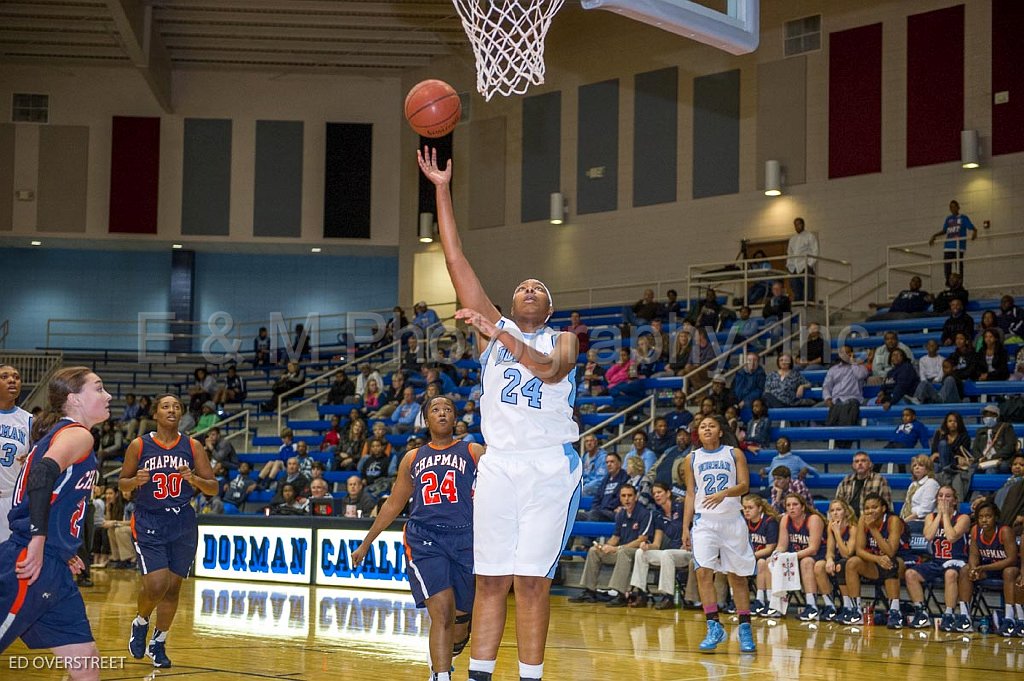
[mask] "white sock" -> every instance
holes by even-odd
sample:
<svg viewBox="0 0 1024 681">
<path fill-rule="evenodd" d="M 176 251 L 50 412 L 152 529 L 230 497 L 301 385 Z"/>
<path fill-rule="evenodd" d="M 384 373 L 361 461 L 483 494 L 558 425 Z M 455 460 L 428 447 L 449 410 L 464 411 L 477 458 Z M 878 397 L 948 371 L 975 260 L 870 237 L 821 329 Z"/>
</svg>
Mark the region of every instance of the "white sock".
<svg viewBox="0 0 1024 681">
<path fill-rule="evenodd" d="M 822 594 L 822 599 L 824 603 L 825 607 L 830 607 L 834 608 L 834 603 L 830 595 Z"/>
<path fill-rule="evenodd" d="M 154 629 L 154 633 L 151 642 L 158 642 L 162 643 L 166 641 L 168 632 Z"/>
<path fill-rule="evenodd" d="M 447 671 L 443 672 L 439 672 L 433 673 L 432 681 L 451 681 L 450 672 Z"/>
<path fill-rule="evenodd" d="M 767 589 L 763 589 L 758 591 L 758 598 L 761 602 L 766 603 L 770 600 Z"/>
<path fill-rule="evenodd" d="M 890 610 L 900 610 L 900 602 L 899 598 L 894 598 L 896 599 L 891 599 L 890 604 Z"/>
<path fill-rule="evenodd" d="M 543 663 L 536 665 L 530 665 L 519 661 L 519 673 L 521 679 L 542 679 L 543 671 Z"/>
<path fill-rule="evenodd" d="M 944 613 L 944 614 L 951 615 L 953 614 L 953 608 L 951 607 L 946 607 Z"/>
<path fill-rule="evenodd" d="M 863 605 L 861 597 L 856 597 L 858 598 L 854 599 L 855 605 L 858 610 L 862 610 L 863 609 Z"/>
<path fill-rule="evenodd" d="M 853 599 L 849 596 L 842 596 L 844 608 L 853 609 L 855 606 Z"/>
<path fill-rule="evenodd" d="M 970 612 L 968 606 L 966 602 L 961 601 L 959 604 L 960 614 L 966 616 L 970 616 Z"/>
<path fill-rule="evenodd" d="M 1014 606 L 1011 604 L 1005 604 L 1005 619 L 1014 619 Z"/>
<path fill-rule="evenodd" d="M 478 660 L 471 657 L 469 663 L 469 671 L 479 671 L 493 674 L 496 666 L 496 660 Z"/>
<path fill-rule="evenodd" d="M 807 605 L 813 608 L 817 608 L 816 599 L 816 594 L 804 591 L 805 601 Z"/>
<path fill-rule="evenodd" d="M 1016 619 L 1019 620 L 1024 621 L 1024 604 L 1016 604 L 1015 607 L 1016 615 Z"/>
<path fill-rule="evenodd" d="M 148 626 L 149 620 L 145 618 L 144 619 L 141 615 L 137 615 L 133 622 L 133 625 L 137 625 Z"/>
</svg>

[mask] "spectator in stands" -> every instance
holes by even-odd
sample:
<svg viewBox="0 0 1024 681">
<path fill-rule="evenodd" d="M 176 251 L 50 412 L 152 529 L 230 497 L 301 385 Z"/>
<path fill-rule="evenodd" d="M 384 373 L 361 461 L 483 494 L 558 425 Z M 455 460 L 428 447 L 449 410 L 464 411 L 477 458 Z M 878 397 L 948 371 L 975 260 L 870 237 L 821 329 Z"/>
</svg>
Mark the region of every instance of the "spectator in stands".
<svg viewBox="0 0 1024 681">
<path fill-rule="evenodd" d="M 376 381 L 378 386 L 383 385 L 383 379 L 378 371 L 372 368 L 368 362 L 364 362 L 360 364 L 359 370 L 360 372 L 355 381 L 355 391 L 356 395 L 361 400 L 367 389 L 368 384 L 370 380 Z"/>
<path fill-rule="evenodd" d="M 739 441 L 735 433 L 730 429 L 727 421 L 721 412 L 716 411 L 716 403 L 710 396 L 706 396 L 701 400 L 700 409 L 696 418 L 698 423 L 702 417 L 712 416 L 717 419 L 722 430 L 721 437 L 722 444 L 733 447 L 739 447 Z M 699 446 L 699 434 L 697 428 L 693 428 L 691 432 L 691 445 L 695 447 Z"/>
<path fill-rule="evenodd" d="M 795 360 L 796 366 L 802 371 L 821 370 L 829 365 L 830 353 L 826 351 L 826 346 L 818 324 L 811 322 L 807 328 L 807 338 L 800 351 L 800 355 Z"/>
<path fill-rule="evenodd" d="M 961 331 L 955 335 L 954 342 L 955 350 L 946 358 L 952 363 L 954 376 L 961 382 L 968 380 L 978 380 L 986 369 L 986 365 L 979 353 L 975 352 L 969 341 L 969 337 Z"/>
<path fill-rule="evenodd" d="M 890 354 L 898 348 L 902 351 L 904 359 L 910 361 L 912 366 L 913 353 L 907 345 L 900 341 L 896 331 L 885 331 L 883 344 L 869 351 L 868 362 L 871 366 L 871 374 L 868 380 L 868 385 L 881 385 L 885 380 L 893 364 L 890 359 Z"/>
<path fill-rule="evenodd" d="M 659 316 L 662 312 L 661 307 L 654 299 L 654 293 L 653 289 L 648 288 L 643 291 L 643 297 L 636 303 L 631 306 L 626 306 L 623 310 L 623 317 L 626 324 L 633 326 L 648 324 L 653 319 Z"/>
<path fill-rule="evenodd" d="M 754 400 L 751 405 L 751 411 L 752 415 L 750 421 L 747 425 L 744 449 L 755 453 L 762 449 L 770 446 L 770 430 L 771 426 L 769 413 L 765 401 L 759 398 Z"/>
<path fill-rule="evenodd" d="M 358 475 L 353 475 L 346 479 L 347 494 L 339 501 L 338 507 L 344 517 L 369 517 L 375 509 L 377 502 L 366 490 L 364 480 Z"/>
<path fill-rule="evenodd" d="M 260 327 L 257 336 L 253 342 L 253 363 L 254 367 L 266 367 L 270 365 L 271 361 L 271 341 L 266 327 Z"/>
<path fill-rule="evenodd" d="M 660 367 L 658 361 L 658 353 L 654 345 L 654 340 L 651 334 L 645 333 L 636 338 L 636 344 L 631 353 L 631 356 L 635 363 L 637 372 L 637 378 L 641 379 L 653 377 L 658 371 Z"/>
<path fill-rule="evenodd" d="M 946 279 L 948 287 L 935 296 L 933 303 L 933 313 L 937 315 L 945 314 L 949 312 L 951 308 L 951 301 L 955 299 L 960 301 L 965 310 L 969 301 L 969 292 L 964 288 L 962 283 L 963 279 L 961 273 L 953 272 Z"/>
<path fill-rule="evenodd" d="M 644 485 L 646 471 L 643 460 L 637 456 L 627 457 L 624 461 L 624 466 L 627 476 L 626 485 L 634 487 L 637 491 L 637 502 L 645 506 L 649 506 L 651 501 L 650 496 L 650 484 Z"/>
<path fill-rule="evenodd" d="M 369 414 L 369 418 L 380 420 L 389 419 L 402 400 L 406 383 L 404 374 L 399 371 L 395 371 L 390 377 L 391 385 L 382 391 L 380 400 L 381 406 L 375 411 Z"/>
<path fill-rule="evenodd" d="M 759 356 L 755 353 L 748 353 L 745 358 L 744 365 L 734 376 L 732 388 L 739 409 L 749 409 L 753 401 L 760 398 L 763 394 L 766 380 L 766 373 L 760 365 Z"/>
<path fill-rule="evenodd" d="M 798 217 L 793 221 L 795 234 L 788 239 L 786 268 L 794 277 L 790 280 L 795 299 L 800 302 L 805 301 L 804 288 L 804 275 L 806 272 L 807 287 L 806 300 L 815 301 L 815 269 L 819 248 L 818 240 L 815 234 L 806 231 L 803 217 Z"/>
<path fill-rule="evenodd" d="M 837 488 L 835 498 L 844 500 L 859 514 L 863 513 L 865 499 L 868 495 L 875 494 L 880 495 L 891 508 L 892 495 L 888 482 L 881 474 L 874 471 L 870 457 L 866 452 L 857 452 L 854 456 L 852 462 L 853 471 L 842 480 Z"/>
<path fill-rule="evenodd" d="M 893 629 L 903 629 L 903 616 L 900 610 L 899 574 L 903 565 L 903 559 L 898 555 L 903 546 L 905 525 L 899 517 L 891 513 L 891 501 L 876 493 L 864 494 L 864 500 L 856 533 L 856 555 L 849 557 L 844 571 L 850 596 L 855 600 L 856 610 L 847 609 L 839 620 L 842 625 L 863 624 L 860 597 L 862 577 L 871 580 L 883 581 L 886 595 L 890 600 L 887 627 Z"/>
<path fill-rule="evenodd" d="M 924 315 L 933 300 L 931 295 L 926 291 L 922 290 L 922 279 L 918 276 L 913 276 L 910 281 L 909 289 L 904 289 L 896 296 L 886 312 L 877 314 L 868 318 L 868 321 L 875 321 L 910 318 Z M 869 303 L 870 307 L 875 308 L 879 306 L 874 303 Z"/>
<path fill-rule="evenodd" d="M 912 401 L 915 397 L 920 381 L 917 372 L 900 347 L 891 351 L 887 358 L 890 368 L 882 384 L 880 392 L 876 398 L 875 402 L 887 410 L 894 404 L 899 404 L 905 400 Z"/>
<path fill-rule="evenodd" d="M 797 495 L 809 504 L 813 504 L 812 496 L 806 484 L 802 478 L 793 479 L 791 469 L 784 465 L 773 466 L 772 475 L 772 485 L 770 491 L 770 504 L 777 512 L 782 513 L 786 512 L 785 498 L 791 494 Z"/>
<path fill-rule="evenodd" d="M 340 423 L 340 416 L 336 414 L 330 418 L 330 422 L 329 428 L 325 431 L 319 448 L 321 452 L 328 452 L 335 453 L 341 441 L 342 435 Z"/>
<path fill-rule="evenodd" d="M 674 319 L 682 315 L 682 307 L 678 300 L 678 295 L 676 289 L 668 289 L 666 292 L 666 302 L 660 305 L 659 310 L 659 318 L 671 323 Z"/>
<path fill-rule="evenodd" d="M 295 442 L 296 457 L 299 467 L 299 472 L 310 481 L 313 478 L 312 471 L 313 460 L 309 453 L 307 441 L 302 440 Z"/>
<path fill-rule="evenodd" d="M 1002 332 L 997 328 L 991 328 L 984 331 L 982 335 L 982 346 L 979 351 L 979 358 L 984 367 L 977 380 L 984 381 L 1003 381 L 1009 379 L 1009 356 L 1002 340 Z"/>
<path fill-rule="evenodd" d="M 756 305 L 760 303 L 769 295 L 771 288 L 769 280 L 761 280 L 751 283 L 748 289 L 746 297 L 746 301 L 748 305 Z M 750 277 L 760 277 L 765 276 L 764 270 L 770 270 L 772 266 L 771 262 L 766 259 L 766 253 L 762 250 L 756 250 L 750 259 L 757 260 L 761 260 L 761 262 L 748 262 L 747 267 Z"/>
<path fill-rule="evenodd" d="M 737 401 L 736 397 L 731 389 L 727 386 L 725 377 L 720 373 L 716 373 L 712 379 L 712 387 L 707 396 L 715 402 L 715 412 L 724 415 L 727 408 L 736 405 Z"/>
<path fill-rule="evenodd" d="M 708 287 L 702 300 L 690 310 L 687 320 L 697 327 L 714 331 L 719 330 L 720 317 L 722 310 L 722 306 L 717 300 L 716 292 L 712 287 Z"/>
<path fill-rule="evenodd" d="M 629 349 L 622 347 L 619 351 L 619 359 L 616 363 L 609 367 L 605 374 L 605 379 L 610 390 L 636 377 L 636 366 L 635 362 L 631 357 Z"/>
<path fill-rule="evenodd" d="M 247 394 L 246 385 L 244 379 L 238 375 L 236 366 L 233 364 L 228 367 L 224 385 L 219 388 L 214 398 L 214 402 L 218 405 L 218 409 L 222 410 L 227 403 L 239 403 L 244 401 Z"/>
<path fill-rule="evenodd" d="M 1024 527 L 1024 454 L 1019 453 L 1013 456 L 1011 463 L 1011 474 L 1001 488 L 987 497 L 981 497 L 974 503 L 979 503 L 985 500 L 992 501 L 1000 508 L 1000 522 L 1013 527 L 1015 532 L 1019 534 Z"/>
<path fill-rule="evenodd" d="M 692 391 L 698 390 L 708 383 L 710 379 L 710 367 L 704 366 L 713 361 L 716 355 L 716 350 L 706 330 L 698 327 L 695 331 L 694 347 L 691 355 L 689 369 L 693 374 L 690 378 L 688 387 Z"/>
<path fill-rule="evenodd" d="M 191 411 L 186 410 L 179 421 L 177 426 L 180 433 L 191 434 L 196 428 L 196 424 L 197 422 L 195 417 Z"/>
<path fill-rule="evenodd" d="M 196 431 L 206 431 L 220 420 L 216 410 L 216 406 L 212 400 L 208 400 L 202 404 L 200 416 L 194 429 Z"/>
<path fill-rule="evenodd" d="M 628 579 L 632 571 L 633 559 L 641 544 L 648 542 L 653 538 L 653 517 L 650 511 L 638 503 L 637 490 L 627 483 L 622 485 L 619 494 L 620 509 L 616 513 L 614 519 L 615 527 L 612 536 L 603 544 L 595 543 L 588 551 L 580 586 L 585 590 L 580 595 L 569 599 L 570 603 L 593 603 L 597 601 L 597 584 L 602 565 L 614 565 L 615 567 L 609 586 L 618 591 L 621 602 L 613 601 L 607 605 L 614 607 L 625 605 L 624 593 L 628 588 Z"/>
<path fill-rule="evenodd" d="M 950 315 L 946 320 L 943 326 L 941 341 L 943 345 L 949 346 L 954 344 L 956 335 L 960 333 L 964 334 L 968 341 L 974 340 L 975 332 L 974 320 L 964 310 L 963 304 L 959 300 L 955 299 L 950 302 Z"/>
<path fill-rule="evenodd" d="M 590 340 L 589 327 L 581 321 L 581 316 L 579 312 L 574 310 L 570 314 L 570 323 L 566 326 L 562 328 L 562 331 L 572 333 L 577 336 L 579 343 L 579 352 L 586 353 L 589 347 Z"/>
<path fill-rule="evenodd" d="M 1001 297 L 998 319 L 998 324 L 1003 333 L 1006 344 L 1019 344 L 1024 343 L 1024 309 L 1016 305 L 1013 296 L 1009 295 L 1005 295 Z"/>
<path fill-rule="evenodd" d="M 193 499 L 193 504 L 196 514 L 200 515 L 205 514 L 224 514 L 224 504 L 219 496 L 208 495 L 199 491 Z"/>
<path fill-rule="evenodd" d="M 271 505 L 282 502 L 283 484 L 289 484 L 293 486 L 296 496 L 307 496 L 309 479 L 300 472 L 298 458 L 293 456 L 287 460 L 284 471 L 284 479 L 276 483 L 276 489 L 275 494 L 271 501 Z M 276 476 L 270 477 L 263 475 L 268 468 L 264 467 L 259 476 L 260 487 L 267 489 L 274 485 Z"/>
<path fill-rule="evenodd" d="M 479 414 L 476 408 L 476 402 L 473 400 L 466 400 L 460 420 L 466 423 L 471 431 L 476 431 L 480 430 L 480 419 Z"/>
<path fill-rule="evenodd" d="M 204 447 L 211 463 L 219 463 L 229 470 L 235 470 L 239 468 L 240 461 L 234 447 L 229 440 L 223 438 L 219 427 L 213 427 L 207 433 L 204 440 Z"/>
<path fill-rule="evenodd" d="M 659 481 L 671 487 L 673 483 L 673 473 L 676 469 L 677 463 L 683 459 L 690 450 L 690 434 L 685 428 L 679 428 L 675 433 L 675 440 L 673 446 L 666 450 L 656 461 L 653 467 L 646 472 L 645 480 L 649 485 Z"/>
<path fill-rule="evenodd" d="M 942 359 L 942 368 L 943 374 L 940 381 L 940 387 L 937 391 L 931 383 L 923 381 L 919 384 L 915 397 L 921 404 L 940 403 L 959 403 L 962 399 L 962 381 L 958 377 L 953 361 L 958 358 L 951 357 Z"/>
<path fill-rule="evenodd" d="M 281 395 L 293 390 L 306 382 L 305 371 L 301 369 L 298 363 L 294 361 L 289 361 L 281 375 L 277 378 L 272 386 L 272 398 L 263 404 L 263 409 L 267 411 L 276 411 L 278 407 L 278 402 Z M 289 395 L 294 398 L 301 397 L 303 393 L 300 392 Z"/>
<path fill-rule="evenodd" d="M 787 492 L 783 500 L 784 515 L 780 520 L 780 524 L 777 551 L 781 553 L 794 552 L 799 566 L 800 580 L 804 593 L 806 605 L 797 617 L 802 621 L 814 621 L 820 619 L 816 601 L 817 583 L 814 569 L 817 562 L 825 557 L 826 550 L 825 523 L 824 519 L 807 498 L 795 492 Z"/>
<path fill-rule="evenodd" d="M 811 386 L 810 382 L 797 370 L 793 368 L 793 357 L 786 352 L 778 356 L 776 371 L 771 372 L 766 375 L 765 386 L 762 397 L 770 409 L 798 406 L 803 403 L 805 390 Z"/>
<path fill-rule="evenodd" d="M 378 439 L 369 440 L 369 455 L 361 460 L 359 464 L 359 474 L 366 482 L 367 488 L 370 493 L 379 498 L 390 490 L 391 481 L 388 477 L 390 459 L 386 451 L 386 442 Z"/>
<path fill-rule="evenodd" d="M 763 468 L 761 472 L 762 477 L 772 476 L 776 468 L 783 466 L 788 468 L 790 472 L 796 471 L 799 480 L 805 480 L 808 474 L 818 472 L 799 456 L 791 451 L 791 442 L 788 436 L 780 435 L 776 440 L 776 454 L 767 467 Z"/>
<path fill-rule="evenodd" d="M 595 435 L 591 434 L 583 437 L 582 476 L 582 495 L 589 497 L 593 497 L 597 495 L 607 473 L 606 460 L 607 454 L 604 449 L 600 447 L 599 441 Z"/>
<path fill-rule="evenodd" d="M 676 586 L 676 571 L 690 564 L 692 552 L 682 549 L 682 532 L 683 508 L 682 503 L 672 498 L 670 485 L 657 481 L 652 489 L 654 538 L 649 542 L 642 542 L 634 557 L 632 574 L 630 580 L 631 591 L 627 599 L 630 605 L 640 608 L 646 606 L 648 601 L 647 580 L 650 564 L 659 565 L 659 591 L 662 595 L 654 607 L 659 610 L 675 608 L 673 597 Z"/>
<path fill-rule="evenodd" d="M 789 296 L 785 293 L 782 282 L 777 281 L 772 284 L 771 291 L 771 295 L 767 300 L 763 308 L 762 313 L 768 324 L 772 324 L 783 319 L 783 317 L 791 312 L 791 302 Z"/>
<path fill-rule="evenodd" d="M 971 442 L 962 418 L 959 412 L 951 411 L 946 416 L 934 435 L 931 444 L 931 457 L 941 472 L 945 473 L 952 468 L 957 467 L 957 459 L 972 460 L 971 447 Z"/>
<path fill-rule="evenodd" d="M 868 371 L 865 365 L 855 357 L 852 347 L 845 345 L 839 351 L 839 363 L 835 364 L 827 371 L 822 387 L 823 405 L 831 408 L 846 403 L 855 403 L 859 405 L 863 398 L 863 388 L 868 376 Z M 852 425 L 849 423 L 831 423 L 828 425 Z"/>
<path fill-rule="evenodd" d="M 966 246 L 966 238 L 968 230 L 972 233 L 971 240 L 977 239 L 977 230 L 967 215 L 960 215 L 960 206 L 956 200 L 952 200 L 949 205 L 950 215 L 946 217 L 942 229 L 932 235 L 928 243 L 932 246 L 938 237 L 945 236 L 943 248 L 945 261 L 944 268 L 945 277 L 948 281 L 954 271 L 963 275 L 963 259 Z"/>
<path fill-rule="evenodd" d="M 851 602 L 845 584 L 839 584 L 839 577 L 847 560 L 856 553 L 856 533 L 857 515 L 849 505 L 838 499 L 833 499 L 829 505 L 825 535 L 825 546 L 824 559 L 816 561 L 814 568 L 816 582 L 825 604 L 820 614 L 821 621 L 836 621 L 840 615 Z M 842 607 L 837 609 L 831 599 L 837 587 L 843 599 Z"/>
<path fill-rule="evenodd" d="M 414 317 L 412 321 L 413 325 L 420 328 L 425 332 L 431 327 L 441 322 L 436 312 L 428 307 L 426 301 L 420 301 L 415 304 L 413 309 Z"/>
<path fill-rule="evenodd" d="M 939 344 L 934 340 L 929 340 L 926 345 L 926 355 L 920 358 L 918 365 L 919 376 L 922 381 L 930 383 L 940 381 L 943 377 L 942 365 L 943 359 L 939 354 Z"/>
<path fill-rule="evenodd" d="M 247 462 L 240 462 L 238 470 L 238 474 L 222 487 L 222 495 L 225 506 L 225 513 L 239 513 L 249 494 L 257 488 L 257 482 L 251 477 L 251 465 Z"/>
<path fill-rule="evenodd" d="M 976 330 L 976 336 L 974 337 L 973 344 L 975 350 L 980 352 L 984 344 L 983 336 L 984 332 L 991 329 L 995 331 L 999 339 L 1003 337 L 1002 331 L 999 327 L 996 313 L 992 310 L 985 310 L 982 314 L 981 319 Z"/>
<path fill-rule="evenodd" d="M 102 462 L 123 457 L 126 445 L 122 432 L 114 426 L 112 422 L 108 420 L 93 429 L 94 439 L 98 439 L 98 444 L 96 448 L 97 456 L 98 461 Z M 7 522 L 5 518 L 2 522 Z"/>
<path fill-rule="evenodd" d="M 692 361 L 694 349 L 691 332 L 686 329 L 680 329 L 675 335 L 675 340 L 671 345 L 668 362 L 663 371 L 654 375 L 667 377 L 676 376 L 683 376 L 697 366 Z"/>
<path fill-rule="evenodd" d="M 587 361 L 583 368 L 583 385 L 585 393 L 592 396 L 597 396 L 602 395 L 607 392 L 607 386 L 605 378 L 605 370 L 598 361 L 598 352 L 595 348 L 587 351 Z"/>
<path fill-rule="evenodd" d="M 423 368 L 423 373 L 424 383 L 428 385 L 435 382 L 439 383 L 441 394 L 459 397 L 458 392 L 458 387 L 455 381 L 447 372 L 440 370 L 436 367 Z"/>
<path fill-rule="evenodd" d="M 1008 380 L 1013 381 L 1024 381 L 1024 346 L 1018 352 L 1015 359 L 1015 367 L 1014 371 L 1010 376 Z"/>
<path fill-rule="evenodd" d="M 746 305 L 739 307 L 738 318 L 729 330 L 734 331 L 733 342 L 739 344 L 756 335 L 759 329 L 757 321 L 751 318 L 751 308 Z M 754 341 L 747 347 L 754 348 L 760 347 L 764 344 L 759 341 Z"/>
<path fill-rule="evenodd" d="M 935 478 L 934 467 L 931 457 L 925 454 L 921 454 L 913 457 L 910 468 L 912 477 L 912 481 L 907 491 L 900 517 L 907 521 L 922 521 L 935 510 L 939 484 Z"/>
<path fill-rule="evenodd" d="M 292 347 L 292 356 L 299 360 L 311 357 L 312 353 L 310 336 L 306 331 L 303 324 L 295 324 L 294 333 L 294 344 Z"/>
<path fill-rule="evenodd" d="M 412 375 L 420 374 L 421 369 L 421 365 L 425 362 L 424 349 L 420 347 L 420 343 L 415 334 L 410 334 L 406 336 L 405 349 L 402 354 L 400 364 L 403 371 L 408 372 Z"/>
<path fill-rule="evenodd" d="M 643 431 L 638 431 L 633 434 L 632 441 L 633 445 L 629 451 L 623 459 L 623 464 L 626 465 L 631 458 L 637 457 L 643 462 L 643 471 L 647 470 L 655 463 L 657 456 L 648 446 L 648 439 L 647 434 Z"/>
<path fill-rule="evenodd" d="M 336 373 L 326 399 L 327 404 L 338 405 L 358 402 L 358 398 L 355 397 L 355 385 L 344 370 L 342 370 Z"/>
<path fill-rule="evenodd" d="M 203 403 L 211 399 L 216 390 L 216 382 L 213 376 L 209 375 L 207 371 L 204 367 L 199 367 L 194 370 L 194 383 L 190 386 L 188 390 L 190 397 L 189 411 L 194 415 L 198 414 Z"/>
<path fill-rule="evenodd" d="M 648 436 L 648 447 L 656 456 L 660 456 L 675 443 L 675 432 L 669 430 L 667 419 L 659 416 L 655 419 L 652 430 Z"/>
<path fill-rule="evenodd" d="M 622 459 L 616 452 L 609 452 L 605 458 L 605 465 L 607 472 L 599 486 L 599 492 L 595 493 L 591 507 L 588 511 L 580 511 L 578 515 L 580 520 L 599 521 L 609 521 L 614 519 L 616 511 L 620 507 L 619 491 L 628 478 L 627 472 L 622 469 Z"/>
<path fill-rule="evenodd" d="M 298 495 L 295 484 L 286 481 L 281 487 L 280 499 L 276 501 L 272 501 L 270 505 L 270 515 L 308 515 L 309 512 L 308 503 L 306 499 Z"/>
<path fill-rule="evenodd" d="M 746 521 L 756 563 L 756 591 L 751 602 L 751 613 L 760 616 L 766 616 L 771 590 L 771 577 L 768 561 L 777 548 L 779 524 L 778 514 L 765 499 L 753 492 L 742 497 L 743 514 Z"/>
<path fill-rule="evenodd" d="M 383 394 L 381 388 L 381 384 L 373 379 L 367 380 L 366 390 L 363 396 L 363 406 L 362 411 L 367 414 L 374 412 L 383 405 Z"/>
<path fill-rule="evenodd" d="M 470 433 L 467 424 L 463 421 L 457 420 L 455 424 L 454 437 L 456 439 L 461 440 L 467 443 L 478 443 L 478 438 L 474 435 Z"/>
<path fill-rule="evenodd" d="M 656 318 L 651 321 L 651 328 L 647 335 L 649 336 L 652 342 L 653 354 L 652 362 L 661 363 L 666 362 L 669 356 L 669 352 L 672 346 L 669 334 L 664 329 L 664 324 L 661 318 Z"/>
<path fill-rule="evenodd" d="M 415 430 L 416 419 L 421 407 L 418 402 L 416 402 L 414 390 L 410 385 L 404 388 L 402 401 L 392 414 L 390 419 L 392 432 L 395 434 L 404 434 Z"/>
<path fill-rule="evenodd" d="M 338 447 L 334 459 L 334 470 L 351 470 L 356 468 L 367 437 L 365 422 L 360 419 L 350 421 L 345 438 L 341 442 Z"/>
<path fill-rule="evenodd" d="M 681 390 L 675 390 L 672 397 L 673 403 L 673 409 L 664 416 L 668 430 L 672 433 L 676 433 L 680 428 L 684 429 L 688 429 L 690 424 L 693 420 L 693 416 L 686 407 L 687 395 Z"/>
<path fill-rule="evenodd" d="M 389 344 L 401 339 L 400 336 L 409 324 L 408 319 L 402 307 L 396 305 L 392 311 L 392 315 L 385 326 L 384 333 L 382 340 L 384 344 Z"/>
<path fill-rule="evenodd" d="M 136 400 L 136 395 L 130 392 L 125 394 L 125 405 L 121 416 L 118 420 L 116 424 L 117 429 L 121 431 L 125 438 L 129 441 L 135 438 L 137 431 L 137 420 L 139 416 L 140 406 Z"/>
<path fill-rule="evenodd" d="M 971 445 L 971 451 L 978 460 L 978 471 L 1006 474 L 1010 472 L 1012 459 L 1018 448 L 1018 441 L 1012 424 L 1005 422 L 999 423 L 1000 409 L 998 405 L 991 403 L 983 407 L 982 414 L 983 427 L 978 430 Z"/>
<path fill-rule="evenodd" d="M 920 447 L 925 448 L 929 447 L 930 435 L 927 427 L 916 418 L 916 411 L 909 407 L 902 409 L 901 423 L 897 426 L 886 447 L 892 449 L 908 449 Z"/>
<path fill-rule="evenodd" d="M 392 446 L 387 439 L 388 431 L 387 425 L 380 421 L 373 423 L 370 436 L 364 443 L 360 456 L 360 460 L 369 456 L 369 446 L 372 441 L 378 440 L 384 443 L 385 454 L 391 458 L 393 451 Z M 392 461 L 393 466 L 397 471 L 398 459 Z"/>
</svg>

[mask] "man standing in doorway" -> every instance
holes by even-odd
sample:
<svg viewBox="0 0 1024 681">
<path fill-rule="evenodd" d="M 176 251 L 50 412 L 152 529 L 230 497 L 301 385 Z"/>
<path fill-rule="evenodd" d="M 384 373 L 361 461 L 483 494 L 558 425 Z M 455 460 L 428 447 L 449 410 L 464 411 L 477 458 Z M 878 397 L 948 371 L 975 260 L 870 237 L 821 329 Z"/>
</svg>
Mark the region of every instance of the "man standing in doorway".
<svg viewBox="0 0 1024 681">
<path fill-rule="evenodd" d="M 815 301 L 815 270 L 816 260 L 819 253 L 819 245 L 816 235 L 805 230 L 805 223 L 803 218 L 797 217 L 794 221 L 795 234 L 789 238 L 786 265 L 789 272 L 794 275 L 798 275 L 791 279 L 795 302 Z M 805 272 L 807 285 L 806 296 L 804 288 Z"/>
</svg>

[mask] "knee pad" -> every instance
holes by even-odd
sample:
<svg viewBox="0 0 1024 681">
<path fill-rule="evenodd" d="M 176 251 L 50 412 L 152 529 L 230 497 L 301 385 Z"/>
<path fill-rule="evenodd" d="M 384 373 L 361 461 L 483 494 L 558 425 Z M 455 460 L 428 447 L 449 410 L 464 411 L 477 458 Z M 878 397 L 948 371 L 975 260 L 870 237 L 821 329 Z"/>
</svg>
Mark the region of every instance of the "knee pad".
<svg viewBox="0 0 1024 681">
<path fill-rule="evenodd" d="M 464 639 L 456 642 L 453 645 L 453 656 L 458 656 L 465 648 L 469 641 L 471 629 L 472 615 L 470 612 L 462 615 L 457 615 L 454 620 L 455 624 L 468 624 L 467 632 Z"/>
</svg>

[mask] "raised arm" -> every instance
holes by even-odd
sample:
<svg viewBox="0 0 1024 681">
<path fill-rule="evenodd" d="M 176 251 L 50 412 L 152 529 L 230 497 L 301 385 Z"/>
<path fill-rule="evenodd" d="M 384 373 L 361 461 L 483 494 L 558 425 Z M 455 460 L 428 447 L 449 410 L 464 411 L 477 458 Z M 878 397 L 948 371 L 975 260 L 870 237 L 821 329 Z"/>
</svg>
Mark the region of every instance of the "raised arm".
<svg viewBox="0 0 1024 681">
<path fill-rule="evenodd" d="M 493 323 L 500 319 L 500 314 L 488 297 L 472 267 L 464 255 L 454 216 L 450 188 L 450 182 L 452 174 L 452 163 L 450 159 L 445 169 L 438 168 L 436 148 L 432 149 L 426 147 L 421 151 L 417 149 L 417 159 L 422 173 L 436 186 L 436 200 L 440 238 L 447 269 L 461 305 L 477 312 Z"/>
</svg>

